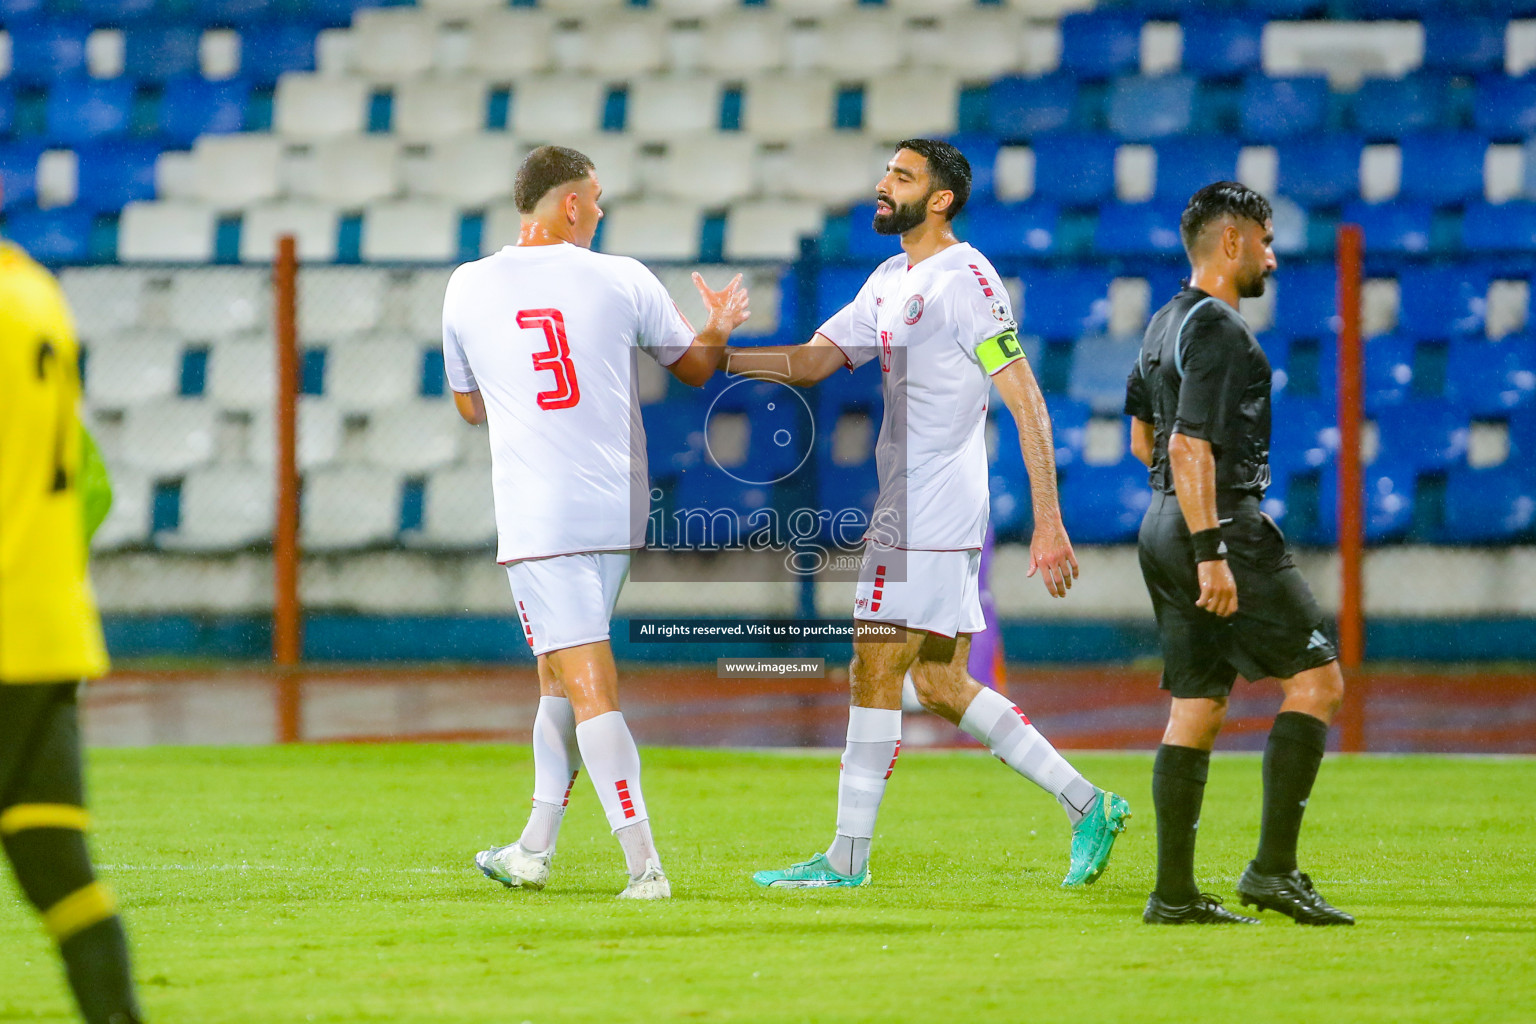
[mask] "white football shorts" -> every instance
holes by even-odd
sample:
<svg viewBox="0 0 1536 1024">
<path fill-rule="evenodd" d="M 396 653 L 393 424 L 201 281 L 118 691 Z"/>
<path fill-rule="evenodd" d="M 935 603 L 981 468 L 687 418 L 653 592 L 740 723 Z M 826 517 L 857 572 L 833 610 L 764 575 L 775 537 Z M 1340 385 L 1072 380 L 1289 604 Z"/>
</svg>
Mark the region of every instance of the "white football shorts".
<svg viewBox="0 0 1536 1024">
<path fill-rule="evenodd" d="M 855 598 L 854 618 L 899 624 L 911 629 L 953 637 L 958 633 L 977 633 L 986 629 L 980 598 L 979 580 L 981 549 L 935 551 L 894 549 L 866 541 Z"/>
<path fill-rule="evenodd" d="M 557 650 L 610 639 L 610 620 L 628 571 L 631 555 L 628 551 L 578 553 L 512 562 L 506 566 L 517 614 L 535 656 Z"/>
</svg>

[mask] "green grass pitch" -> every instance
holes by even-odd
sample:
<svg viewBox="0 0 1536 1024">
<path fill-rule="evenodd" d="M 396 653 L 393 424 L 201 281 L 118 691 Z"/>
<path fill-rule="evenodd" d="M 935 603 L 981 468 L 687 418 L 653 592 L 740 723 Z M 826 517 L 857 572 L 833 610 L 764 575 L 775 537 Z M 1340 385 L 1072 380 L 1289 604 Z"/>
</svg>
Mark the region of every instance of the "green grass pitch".
<svg viewBox="0 0 1536 1024">
<path fill-rule="evenodd" d="M 1528 1022 L 1536 1019 L 1536 760 L 1330 757 L 1312 799 L 1301 856 L 1324 894 L 1360 918 L 1356 929 L 1304 929 L 1270 913 L 1258 929 L 1147 928 L 1138 918 L 1154 876 L 1149 755 L 1076 755 L 1089 777 L 1128 796 L 1136 814 L 1105 876 L 1087 892 L 1061 892 L 1069 832 L 1055 802 L 980 752 L 908 752 L 896 768 L 882 813 L 867 890 L 768 893 L 750 883 L 752 869 L 785 865 L 826 846 L 833 822 L 837 753 L 646 750 L 645 790 L 675 894 L 669 904 L 621 905 L 622 862 L 585 777 L 574 794 L 550 887 L 541 893 L 509 892 L 479 876 L 470 859 L 480 847 L 516 837 L 524 815 L 532 772 L 526 747 L 406 745 L 97 751 L 91 759 L 96 855 L 125 907 L 150 1023 L 390 1021 L 399 1024 L 607 1021 L 957 1021 Z M 1257 838 L 1259 765 L 1255 756 L 1217 756 L 1208 786 L 1198 862 L 1202 887 L 1227 897 Z M 38 923 L 10 883 L 0 910 L 0 1020 L 72 1022 L 59 970 Z"/>
</svg>

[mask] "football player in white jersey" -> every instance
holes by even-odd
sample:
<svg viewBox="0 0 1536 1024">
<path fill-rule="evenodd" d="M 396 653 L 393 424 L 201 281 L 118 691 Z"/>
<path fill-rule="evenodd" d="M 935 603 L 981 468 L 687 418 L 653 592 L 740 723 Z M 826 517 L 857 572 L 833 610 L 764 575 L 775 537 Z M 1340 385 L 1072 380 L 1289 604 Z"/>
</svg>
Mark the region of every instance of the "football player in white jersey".
<svg viewBox="0 0 1536 1024">
<path fill-rule="evenodd" d="M 654 358 L 687 384 L 698 387 L 716 371 L 728 334 L 748 317 L 747 296 L 738 277 L 717 293 L 693 275 L 709 315 L 704 329 L 695 333 L 656 276 L 635 260 L 589 250 L 600 218 L 600 184 L 591 160 L 575 150 L 547 145 L 531 152 L 517 172 L 515 198 L 522 217 L 518 244 L 455 270 L 444 300 L 443 329 L 447 376 L 459 412 L 470 424 L 489 423 L 499 560 L 507 569 L 520 622 L 538 663 L 541 698 L 533 729 L 535 779 L 531 817 L 517 842 L 480 852 L 475 862 L 487 876 L 509 887 L 543 888 L 563 813 L 580 766 L 585 763 L 610 825 L 623 848 L 630 879 L 621 898 L 664 899 L 671 891 L 655 848 L 641 787 L 639 753 L 619 708 L 616 670 L 609 641 L 609 622 L 634 549 L 643 546 L 648 502 L 647 460 L 636 386 L 636 348 Z"/>
<path fill-rule="evenodd" d="M 994 384 L 1017 424 L 1031 485 L 1035 520 L 1029 575 L 1040 573 L 1051 595 L 1064 597 L 1079 569 L 1057 503 L 1052 430 L 1043 398 L 1017 338 L 1015 320 L 999 276 L 981 252 L 954 237 L 952 222 L 969 197 L 971 174 L 966 158 L 948 143 L 920 139 L 901 142 L 877 188 L 876 231 L 900 236 L 904 252 L 879 266 L 853 300 L 802 346 L 726 350 L 726 372 L 807 386 L 878 357 L 883 375 L 884 415 L 876 451 L 880 490 L 866 539 L 854 611 L 856 635 L 850 673 L 851 709 L 840 776 L 836 838 L 827 851 L 786 869 L 755 873 L 763 886 L 839 887 L 867 885 L 869 849 L 880 801 L 900 748 L 902 676 L 910 669 L 922 706 L 963 728 L 1008 765 L 1058 798 L 1073 827 L 1071 861 L 1064 887 L 1087 885 L 1100 876 L 1130 810 L 1122 798 L 1093 786 L 1060 755 L 1006 696 L 978 684 L 966 671 L 971 634 L 985 629 L 978 593 L 978 570 L 989 510 L 985 429 L 988 400 Z M 872 640 L 866 630 L 871 622 L 897 625 L 900 642 Z"/>
</svg>

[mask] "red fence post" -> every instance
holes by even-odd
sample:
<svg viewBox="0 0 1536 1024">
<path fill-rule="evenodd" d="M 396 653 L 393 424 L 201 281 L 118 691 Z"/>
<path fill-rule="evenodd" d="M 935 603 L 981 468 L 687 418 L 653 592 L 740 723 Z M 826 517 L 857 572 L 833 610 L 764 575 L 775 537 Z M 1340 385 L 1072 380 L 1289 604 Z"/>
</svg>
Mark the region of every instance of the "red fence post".
<svg viewBox="0 0 1536 1024">
<path fill-rule="evenodd" d="M 302 649 L 301 612 L 298 590 L 299 551 L 298 546 L 299 507 L 296 456 L 299 377 L 296 310 L 296 242 L 292 235 L 279 238 L 277 256 L 273 266 L 274 324 L 277 350 L 276 423 L 277 427 L 276 478 L 276 519 L 273 539 L 274 567 L 273 655 L 276 665 L 287 669 L 299 664 Z M 284 671 L 278 683 L 278 739 L 285 743 L 297 742 L 302 732 L 300 688 L 296 673 Z"/>
<path fill-rule="evenodd" d="M 1341 578 L 1338 626 L 1340 664 L 1354 683 L 1363 660 L 1365 640 L 1363 605 L 1364 495 L 1360 450 L 1363 407 L 1363 360 L 1361 295 L 1363 270 L 1363 234 L 1359 225 L 1341 224 L 1337 236 L 1339 331 L 1338 358 L 1338 422 L 1340 434 L 1338 477 L 1338 529 Z M 1347 697 L 1340 716 L 1340 737 L 1343 750 L 1359 751 L 1365 748 L 1365 692 L 1363 688 Z"/>
</svg>

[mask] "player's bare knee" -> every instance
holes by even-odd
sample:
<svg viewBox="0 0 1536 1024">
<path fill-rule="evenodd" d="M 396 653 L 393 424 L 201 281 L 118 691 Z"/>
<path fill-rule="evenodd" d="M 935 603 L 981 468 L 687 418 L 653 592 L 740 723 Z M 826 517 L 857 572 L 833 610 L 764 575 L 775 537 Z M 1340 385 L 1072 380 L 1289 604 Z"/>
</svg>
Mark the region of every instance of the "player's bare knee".
<svg viewBox="0 0 1536 1024">
<path fill-rule="evenodd" d="M 1214 698 L 1175 698 L 1172 703 L 1163 742 L 1171 745 L 1192 747 L 1198 749 L 1211 749 L 1224 724 L 1228 706 L 1226 697 Z"/>
</svg>

